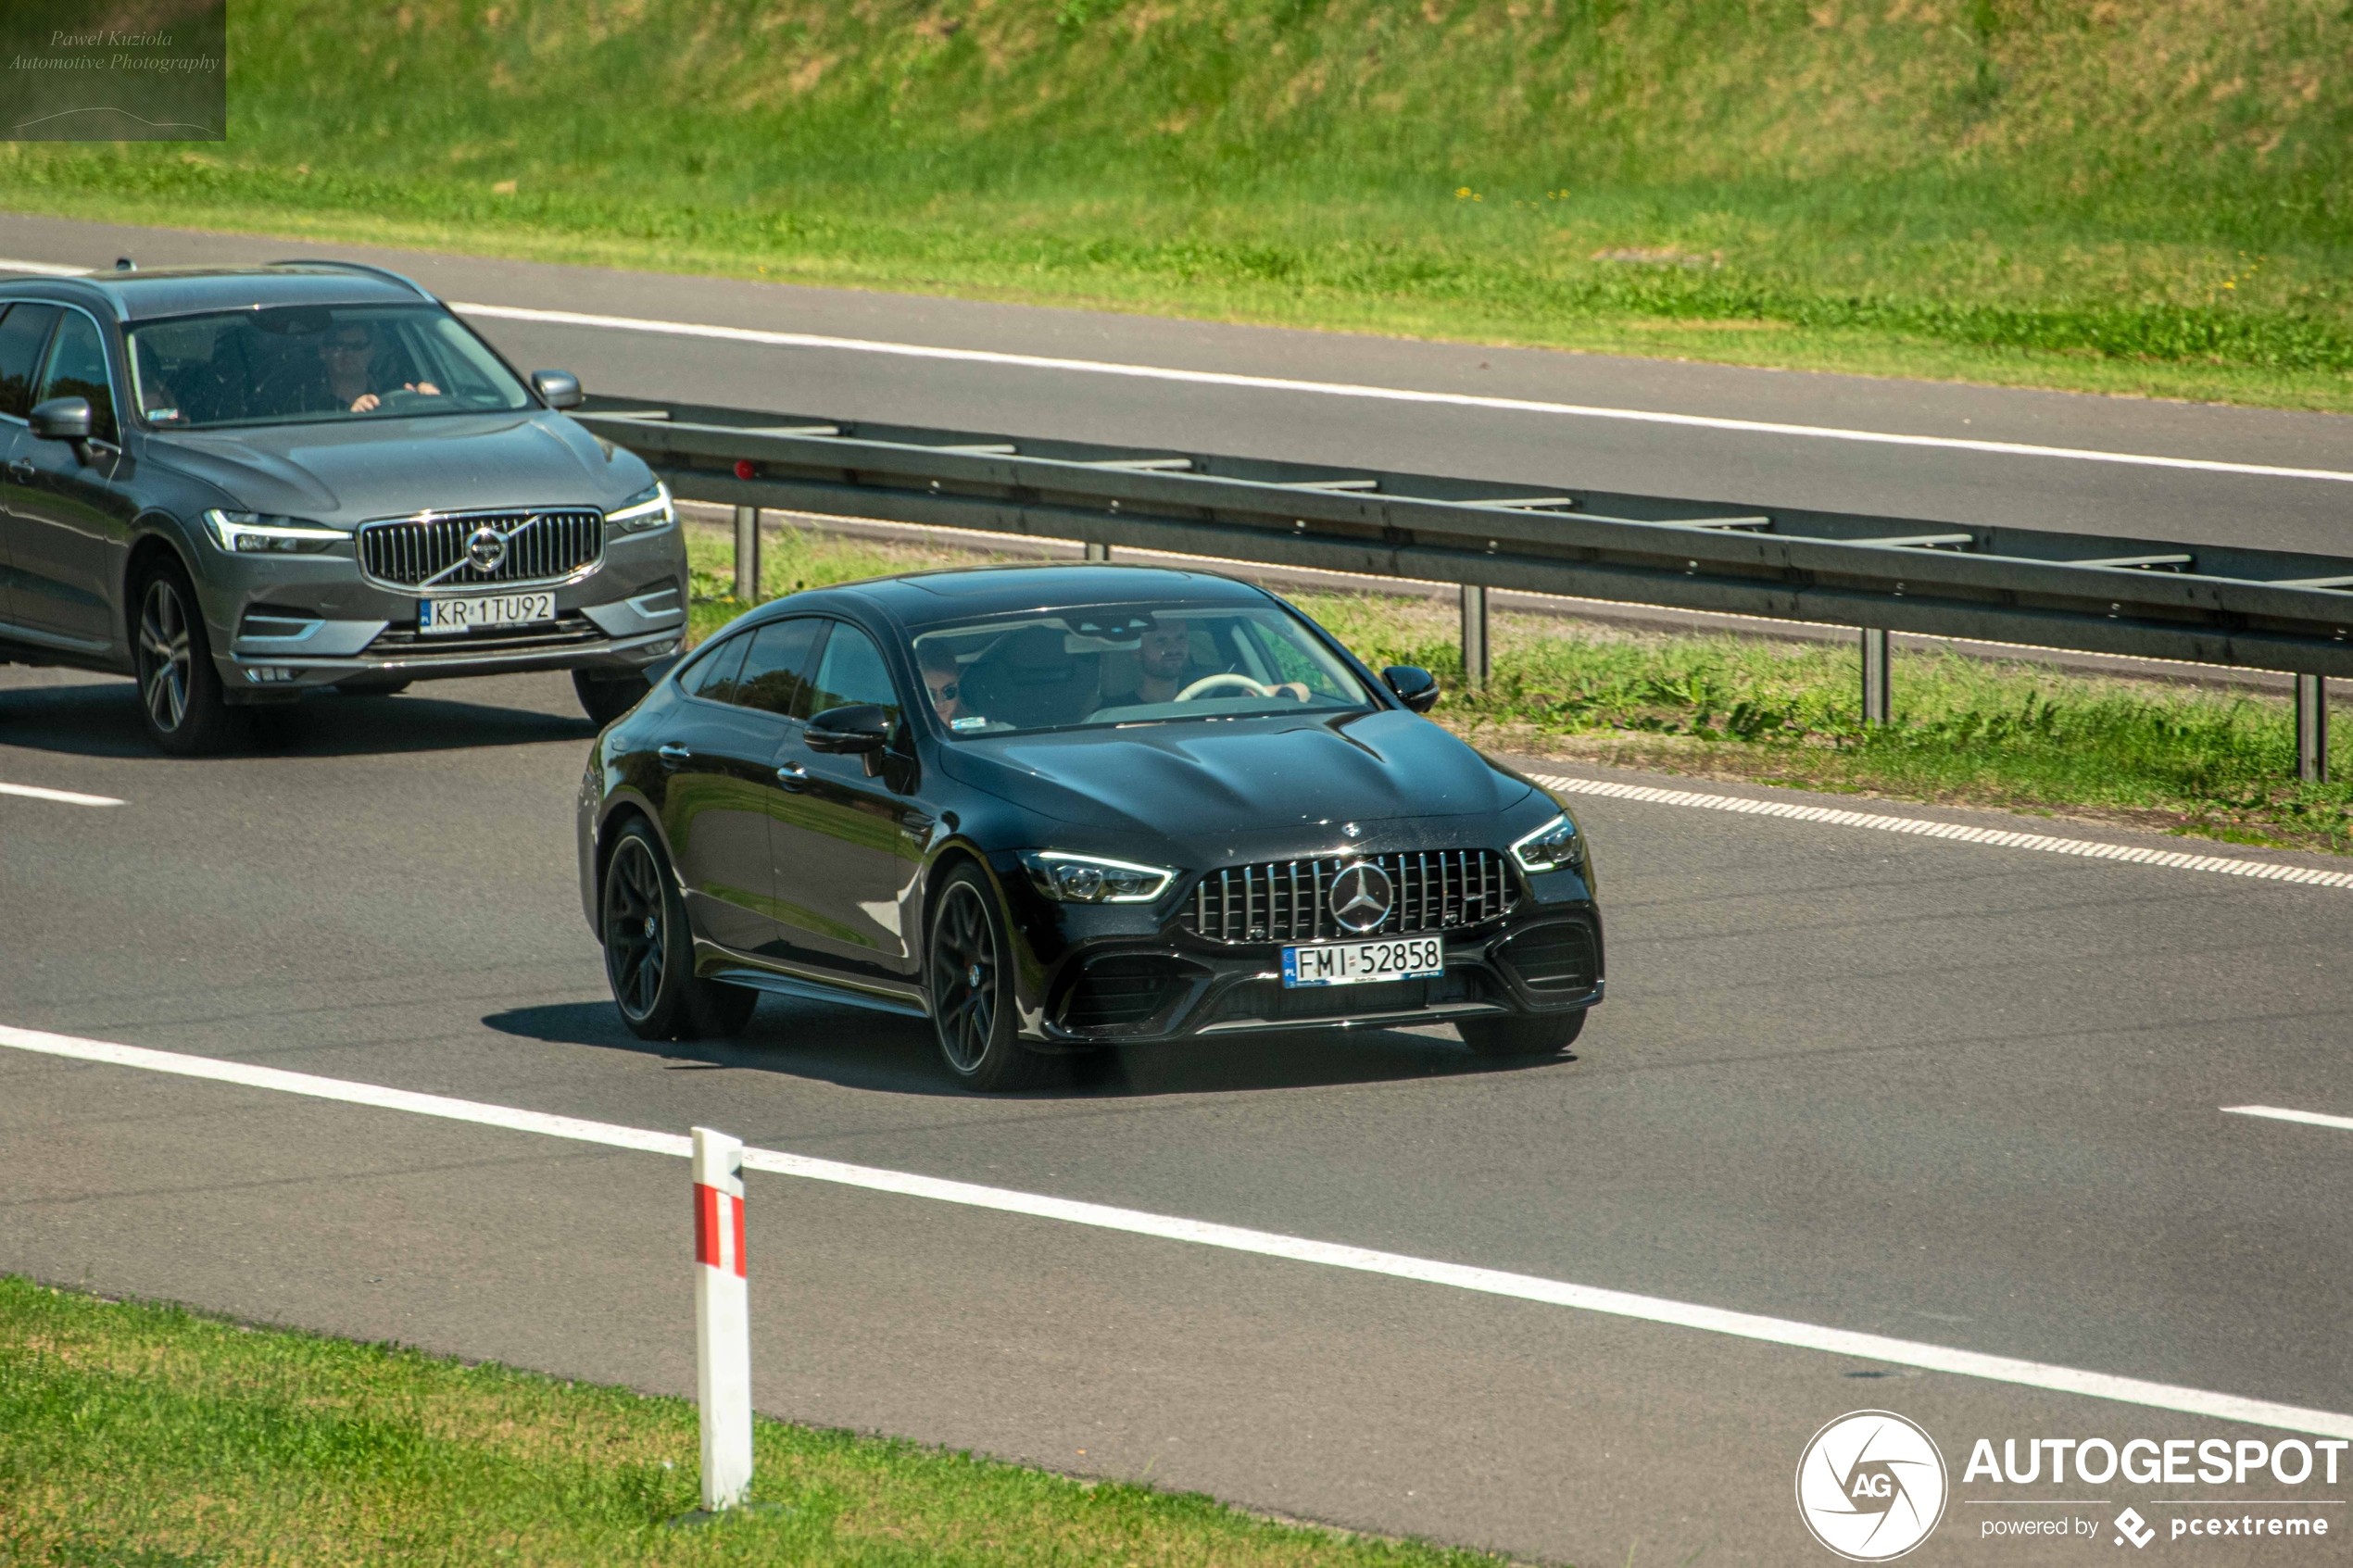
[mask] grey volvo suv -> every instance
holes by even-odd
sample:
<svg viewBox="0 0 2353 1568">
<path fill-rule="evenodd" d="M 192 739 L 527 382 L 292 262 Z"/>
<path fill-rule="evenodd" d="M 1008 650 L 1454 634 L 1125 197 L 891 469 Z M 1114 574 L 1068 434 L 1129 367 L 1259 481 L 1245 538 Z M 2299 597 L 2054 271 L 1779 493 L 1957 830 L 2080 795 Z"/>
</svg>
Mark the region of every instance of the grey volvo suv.
<svg viewBox="0 0 2353 1568">
<path fill-rule="evenodd" d="M 594 436 L 560 411 L 582 399 L 577 379 L 555 370 L 522 376 L 437 300 L 406 278 L 352 263 L 295 262 L 255 267 L 162 269 L 0 282 L 0 661 L 73 666 L 135 676 L 145 725 L 161 747 L 182 755 L 218 749 L 233 738 L 242 709 L 324 688 L 386 693 L 418 679 L 568 669 L 589 716 L 605 723 L 646 693 L 645 666 L 676 650 L 685 633 L 688 570 L 670 496 L 637 457 Z"/>
</svg>

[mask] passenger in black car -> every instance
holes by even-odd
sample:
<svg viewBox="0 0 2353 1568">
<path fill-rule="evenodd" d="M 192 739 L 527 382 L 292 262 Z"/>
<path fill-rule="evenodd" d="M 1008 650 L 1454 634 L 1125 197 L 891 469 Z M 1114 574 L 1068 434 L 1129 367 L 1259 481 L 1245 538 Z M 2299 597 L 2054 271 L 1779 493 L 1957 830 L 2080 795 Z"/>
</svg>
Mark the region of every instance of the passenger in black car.
<svg viewBox="0 0 2353 1568">
<path fill-rule="evenodd" d="M 1196 660 L 1190 626 L 1187 621 L 1157 615 L 1143 631 L 1135 654 L 1138 680 L 1132 690 L 1105 694 L 1101 706 L 1115 707 L 1164 703 L 1177 700 L 1191 686 L 1213 676 L 1227 675 L 1239 689 L 1248 689 L 1265 696 L 1279 696 L 1304 702 L 1309 697 L 1309 689 L 1300 683 L 1281 683 L 1264 687 L 1213 665 L 1205 665 Z"/>
</svg>

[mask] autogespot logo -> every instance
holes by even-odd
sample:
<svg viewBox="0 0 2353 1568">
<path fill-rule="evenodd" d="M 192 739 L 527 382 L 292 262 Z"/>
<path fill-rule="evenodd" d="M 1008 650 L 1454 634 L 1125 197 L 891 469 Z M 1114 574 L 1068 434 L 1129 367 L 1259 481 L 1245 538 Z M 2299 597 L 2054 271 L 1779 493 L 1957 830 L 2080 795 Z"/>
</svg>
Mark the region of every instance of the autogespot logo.
<svg viewBox="0 0 2353 1568">
<path fill-rule="evenodd" d="M 1795 1479 L 1800 1515 L 1815 1537 L 1830 1550 L 1853 1562 L 1879 1562 L 1903 1556 L 1927 1538 L 1943 1517 L 1948 1496 L 1947 1473 L 1940 1451 L 1925 1431 L 1899 1414 L 1865 1410 L 1838 1418 L 1815 1434 L 1801 1457 Z"/>
</svg>

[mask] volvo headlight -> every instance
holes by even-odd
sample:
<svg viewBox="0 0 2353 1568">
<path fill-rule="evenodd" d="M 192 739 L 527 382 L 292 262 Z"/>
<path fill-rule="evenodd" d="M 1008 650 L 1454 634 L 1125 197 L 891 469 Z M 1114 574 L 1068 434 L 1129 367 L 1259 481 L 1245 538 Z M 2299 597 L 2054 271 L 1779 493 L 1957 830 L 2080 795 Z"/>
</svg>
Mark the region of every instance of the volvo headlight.
<svg viewBox="0 0 2353 1568">
<path fill-rule="evenodd" d="M 319 525 L 305 519 L 271 514 L 224 511 L 214 508 L 202 513 L 207 531 L 219 547 L 231 554 L 317 554 L 351 540 L 349 533 Z"/>
<path fill-rule="evenodd" d="M 1144 903 L 1158 897 L 1176 874 L 1173 870 L 1048 850 L 1023 853 L 1022 859 L 1035 886 L 1046 897 L 1059 901 L 1084 903 Z"/>
<path fill-rule="evenodd" d="M 665 484 L 658 482 L 622 507 L 606 514 L 605 520 L 609 528 L 625 533 L 648 533 L 671 526 L 675 517 L 672 496 Z"/>
<path fill-rule="evenodd" d="M 1582 840 L 1573 821 L 1563 813 L 1513 844 L 1511 852 L 1523 869 L 1532 872 L 1578 868 L 1582 859 Z"/>
</svg>

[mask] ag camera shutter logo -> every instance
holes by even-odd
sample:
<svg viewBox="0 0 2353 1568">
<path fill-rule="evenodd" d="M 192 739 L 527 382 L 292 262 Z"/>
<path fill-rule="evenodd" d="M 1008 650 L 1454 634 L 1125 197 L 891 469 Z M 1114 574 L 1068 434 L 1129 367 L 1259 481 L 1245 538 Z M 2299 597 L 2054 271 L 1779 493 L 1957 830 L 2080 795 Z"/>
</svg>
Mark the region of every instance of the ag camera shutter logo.
<svg viewBox="0 0 2353 1568">
<path fill-rule="evenodd" d="M 1904 1556 L 1930 1536 L 1941 1520 L 1948 1499 L 1948 1477 L 1941 1452 L 1924 1430 L 1906 1418 L 1886 1411 L 1861 1411 L 1836 1419 L 1816 1433 L 1800 1458 L 1795 1488 L 1800 1514 L 1811 1534 L 1828 1549 L 1852 1562 L 1880 1562 Z"/>
</svg>

